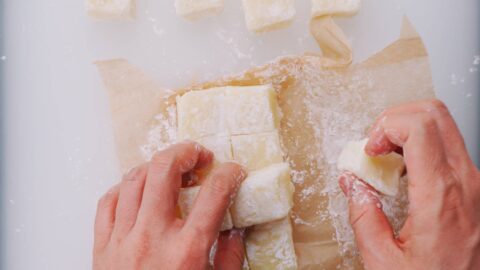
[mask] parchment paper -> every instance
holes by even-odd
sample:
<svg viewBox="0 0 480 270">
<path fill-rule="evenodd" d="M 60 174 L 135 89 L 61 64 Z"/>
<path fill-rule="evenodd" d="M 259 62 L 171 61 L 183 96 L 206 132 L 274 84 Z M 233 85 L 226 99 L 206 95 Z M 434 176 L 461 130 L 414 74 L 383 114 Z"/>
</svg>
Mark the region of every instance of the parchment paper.
<svg viewBox="0 0 480 270">
<path fill-rule="evenodd" d="M 175 140 L 176 117 L 175 112 L 175 96 L 188 91 L 227 85 L 253 85 L 271 83 L 277 91 L 283 116 L 280 129 L 282 142 L 293 170 L 293 178 L 296 187 L 294 208 L 291 216 L 294 227 L 294 241 L 300 269 L 362 269 L 347 216 L 346 202 L 338 187 L 335 163 L 342 146 L 349 140 L 362 138 L 379 113 L 391 105 L 434 97 L 433 89 L 427 53 L 421 39 L 407 20 L 405 20 L 400 38 L 380 52 L 361 63 L 350 66 L 351 52 L 348 45 L 323 56 L 314 53 L 280 58 L 261 67 L 254 68 L 239 75 L 187 87 L 173 92 L 161 88 L 140 70 L 123 59 L 97 62 L 97 65 L 109 94 L 118 156 L 123 171 L 147 159 L 156 150 L 164 147 Z M 397 230 L 402 225 L 407 207 L 405 184 L 404 179 L 403 190 L 397 198 L 383 198 L 384 209 Z M 328 37 L 336 27 L 329 17 L 311 21 L 312 33 L 324 50 L 325 43 L 334 46 L 339 43 Z M 324 56 L 339 55 L 337 60 Z"/>
</svg>

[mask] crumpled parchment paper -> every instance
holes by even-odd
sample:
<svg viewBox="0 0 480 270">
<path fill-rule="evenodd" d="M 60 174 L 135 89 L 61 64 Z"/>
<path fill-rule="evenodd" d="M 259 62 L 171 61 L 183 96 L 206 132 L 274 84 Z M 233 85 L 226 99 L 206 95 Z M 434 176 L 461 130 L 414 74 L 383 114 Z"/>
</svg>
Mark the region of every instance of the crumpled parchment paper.
<svg viewBox="0 0 480 270">
<path fill-rule="evenodd" d="M 293 171 L 293 178 L 296 187 L 294 208 L 291 215 L 294 232 L 294 241 L 300 270 L 315 269 L 362 269 L 351 229 L 348 223 L 348 213 L 346 201 L 341 193 L 337 183 L 338 172 L 335 163 L 342 146 L 349 140 L 363 138 L 378 114 L 387 107 L 406 102 L 434 97 L 428 55 L 421 39 L 406 18 L 399 39 L 362 63 L 351 65 L 351 48 L 341 30 L 329 16 L 311 20 L 311 30 L 324 54 L 309 53 L 299 56 L 282 57 L 260 67 L 253 68 L 235 76 L 231 76 L 173 91 L 162 88 L 140 69 L 121 59 L 96 62 L 109 96 L 117 153 L 123 171 L 148 159 L 153 152 L 175 141 L 176 123 L 175 96 L 191 90 L 199 91 L 214 86 L 272 84 L 278 93 L 280 106 L 283 114 L 281 125 L 281 138 Z M 408 205 L 404 178 L 402 191 L 397 198 L 382 198 L 385 210 L 395 229 L 399 229 L 402 225 Z"/>
</svg>

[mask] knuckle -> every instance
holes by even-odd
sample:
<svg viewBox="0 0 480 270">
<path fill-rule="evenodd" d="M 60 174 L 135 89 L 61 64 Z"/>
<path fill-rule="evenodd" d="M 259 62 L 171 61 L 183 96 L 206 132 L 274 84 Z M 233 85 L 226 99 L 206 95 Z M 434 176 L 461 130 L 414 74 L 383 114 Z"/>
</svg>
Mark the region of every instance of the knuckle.
<svg viewBox="0 0 480 270">
<path fill-rule="evenodd" d="M 419 117 L 418 126 L 419 128 L 423 130 L 432 130 L 436 129 L 436 124 L 435 120 L 432 115 L 428 114 L 423 114 Z"/>
<path fill-rule="evenodd" d="M 193 168 L 195 165 L 196 160 L 195 156 L 201 151 L 201 147 L 198 143 L 191 141 L 187 141 L 180 143 L 176 144 L 164 150 L 157 153 L 152 157 L 151 162 L 156 168 L 163 170 L 179 170 L 183 172 Z"/>
<path fill-rule="evenodd" d="M 444 102 L 441 101 L 437 99 L 433 99 L 427 102 L 427 110 L 428 112 L 439 113 L 448 113 L 448 109 Z"/>
</svg>

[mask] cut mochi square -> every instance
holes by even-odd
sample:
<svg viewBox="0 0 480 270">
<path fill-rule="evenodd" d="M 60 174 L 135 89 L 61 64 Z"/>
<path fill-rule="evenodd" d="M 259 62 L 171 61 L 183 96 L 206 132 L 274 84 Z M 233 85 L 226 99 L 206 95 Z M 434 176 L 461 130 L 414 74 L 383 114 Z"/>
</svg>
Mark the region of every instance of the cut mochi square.
<svg viewBox="0 0 480 270">
<path fill-rule="evenodd" d="M 135 11 L 135 0 L 86 0 L 85 5 L 87 13 L 90 16 L 97 19 L 133 19 Z"/>
<path fill-rule="evenodd" d="M 224 0 L 175 0 L 175 6 L 177 15 L 185 18 L 191 20 L 196 20 L 202 18 L 219 14 L 223 11 L 224 5 Z"/>
<path fill-rule="evenodd" d="M 212 89 L 197 91 L 191 91 L 177 98 L 177 109 L 178 135 L 180 140 L 191 139 L 195 140 L 196 139 L 212 135 L 219 135 L 226 134 L 227 130 L 225 120 L 224 106 L 225 94 L 225 88 L 212 88 Z"/>
<path fill-rule="evenodd" d="M 247 231 L 247 235 L 245 240 L 246 254 L 249 264 L 251 270 L 275 269 L 290 270 L 297 270 L 297 264 L 296 257 L 292 235 L 292 229 L 289 217 L 287 217 L 280 220 L 254 226 Z"/>
<path fill-rule="evenodd" d="M 258 133 L 275 131 L 279 126 L 279 111 L 276 92 L 271 85 L 258 85 L 260 86 L 236 87 L 228 87 L 226 91 L 225 111 L 227 111 L 227 115 L 226 122 L 229 134 L 234 135 L 238 135 Z"/>
<path fill-rule="evenodd" d="M 196 187 L 183 188 L 180 190 L 178 202 L 179 208 L 180 208 L 181 216 L 184 219 L 189 215 L 193 207 L 196 198 L 199 192 L 201 187 L 199 186 L 194 186 Z M 231 216 L 229 211 L 227 211 L 227 213 L 224 218 L 221 228 L 221 231 L 229 230 L 233 228 L 233 225 Z"/>
<path fill-rule="evenodd" d="M 197 139 L 197 142 L 206 148 L 214 153 L 214 157 L 216 162 L 220 162 L 221 163 L 233 160 L 232 147 L 230 137 L 226 135 L 215 135 L 211 136 L 204 137 Z"/>
<path fill-rule="evenodd" d="M 243 4 L 246 22 L 248 30 L 253 32 L 260 33 L 274 30 L 286 27 L 290 25 L 296 13 L 295 6 L 295 0 L 242 0 Z"/>
<path fill-rule="evenodd" d="M 360 10 L 361 4 L 361 0 L 312 0 L 312 16 L 315 17 L 327 15 L 350 16 L 355 15 Z"/>
<path fill-rule="evenodd" d="M 289 165 L 286 163 L 278 163 L 257 171 L 251 172 L 241 185 L 231 208 L 232 219 L 235 227 L 241 228 L 272 221 L 286 217 L 293 205 L 293 199 L 294 187 L 291 182 Z"/>
<path fill-rule="evenodd" d="M 210 136 L 197 139 L 197 142 L 209 150 L 213 152 L 214 156 L 214 161 L 208 166 L 199 170 L 195 170 L 194 174 L 195 178 L 195 182 L 199 183 L 203 183 L 210 173 L 222 163 L 233 160 L 232 150 L 230 137 L 221 135 L 219 136 Z"/>
<path fill-rule="evenodd" d="M 405 168 L 404 160 L 402 156 L 394 152 L 386 155 L 372 157 L 367 155 L 364 150 L 365 146 L 367 143 L 368 139 L 358 141 L 351 141 L 346 144 L 341 153 L 338 159 L 337 164 L 338 169 L 348 171 L 354 174 L 361 179 L 383 194 L 393 196 L 397 194 L 399 187 L 399 180 Z"/>
<path fill-rule="evenodd" d="M 273 131 L 273 132 L 242 135 L 231 136 L 233 155 L 234 160 L 246 167 L 248 171 L 252 171 L 266 167 L 270 165 L 283 162 L 283 153 L 280 142 L 278 131 Z"/>
</svg>

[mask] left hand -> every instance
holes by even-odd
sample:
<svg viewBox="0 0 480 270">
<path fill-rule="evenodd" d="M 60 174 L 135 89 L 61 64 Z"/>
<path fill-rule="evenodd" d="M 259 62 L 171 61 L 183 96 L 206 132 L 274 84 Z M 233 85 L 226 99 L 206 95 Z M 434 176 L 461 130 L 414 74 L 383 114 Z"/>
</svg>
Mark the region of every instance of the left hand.
<svg viewBox="0 0 480 270">
<path fill-rule="evenodd" d="M 136 167 L 123 177 L 121 183 L 115 186 L 99 200 L 95 224 L 93 258 L 93 270 L 172 269 L 207 269 L 209 265 L 209 254 L 214 241 L 218 239 L 217 252 L 214 261 L 214 269 L 241 269 L 244 259 L 242 233 L 235 230 L 218 234 L 225 214 L 241 183 L 246 175 L 241 167 L 234 163 L 226 163 L 216 168 L 202 186 L 191 213 L 185 221 L 176 217 L 176 206 L 183 175 L 193 170 L 208 166 L 213 160 L 213 153 L 194 142 L 184 142 L 170 147 L 156 154 L 150 162 Z"/>
</svg>

